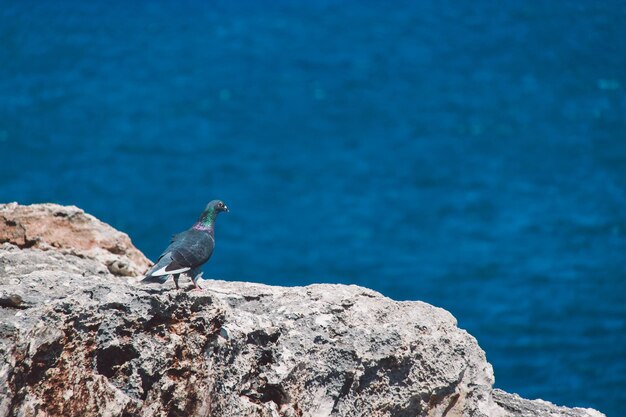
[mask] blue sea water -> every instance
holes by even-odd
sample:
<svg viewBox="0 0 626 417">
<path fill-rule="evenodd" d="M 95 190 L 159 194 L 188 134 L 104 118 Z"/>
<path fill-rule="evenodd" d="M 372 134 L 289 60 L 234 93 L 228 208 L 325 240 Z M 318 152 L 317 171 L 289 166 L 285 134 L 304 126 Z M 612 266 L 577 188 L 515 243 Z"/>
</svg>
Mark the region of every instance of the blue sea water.
<svg viewBox="0 0 626 417">
<path fill-rule="evenodd" d="M 204 276 L 285 285 L 336 282 L 364 285 L 398 300 L 422 300 L 449 310 L 478 341 L 495 369 L 496 386 L 532 398 L 542 398 L 561 405 L 595 407 L 613 417 L 624 415 L 626 396 L 626 4 L 622 1 L 474 1 L 368 2 L 318 0 L 314 2 L 247 1 L 79 2 L 8 1 L 0 2 L 0 201 L 73 203 L 127 233 L 141 250 L 154 259 L 172 234 L 190 226 L 209 199 L 222 198 L 232 211 L 218 219 L 216 251 Z"/>
</svg>

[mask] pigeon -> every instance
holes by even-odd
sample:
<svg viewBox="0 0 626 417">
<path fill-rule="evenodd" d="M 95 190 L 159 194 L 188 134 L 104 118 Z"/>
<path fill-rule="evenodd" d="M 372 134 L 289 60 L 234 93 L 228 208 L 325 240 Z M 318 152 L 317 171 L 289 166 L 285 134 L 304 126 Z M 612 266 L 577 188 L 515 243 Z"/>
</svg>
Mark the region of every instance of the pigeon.
<svg viewBox="0 0 626 417">
<path fill-rule="evenodd" d="M 220 200 L 213 200 L 206 207 L 195 224 L 189 229 L 173 236 L 170 244 L 160 256 L 154 266 L 148 270 L 142 282 L 147 283 L 164 283 L 171 274 L 177 289 L 179 289 L 178 280 L 181 273 L 185 273 L 191 278 L 196 290 L 201 290 L 197 283 L 202 274 L 201 266 L 208 261 L 215 247 L 214 226 L 217 215 L 221 212 L 229 212 L 228 207 Z"/>
</svg>

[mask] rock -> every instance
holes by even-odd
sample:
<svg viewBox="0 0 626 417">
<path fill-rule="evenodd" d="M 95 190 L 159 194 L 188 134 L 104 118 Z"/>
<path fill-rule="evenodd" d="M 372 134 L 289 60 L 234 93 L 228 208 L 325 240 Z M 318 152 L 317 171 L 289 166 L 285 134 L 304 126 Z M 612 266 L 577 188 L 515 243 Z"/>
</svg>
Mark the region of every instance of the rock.
<svg viewBox="0 0 626 417">
<path fill-rule="evenodd" d="M 446 311 L 421 302 L 396 302 L 364 287 L 339 285 L 317 285 L 287 288 L 240 282 L 204 281 L 205 292 L 176 291 L 172 283 L 152 286 L 138 284 L 135 279 L 121 279 L 108 266 L 112 238 L 117 232 L 78 209 L 47 205 L 31 210 L 47 217 L 57 212 L 75 212 L 96 227 L 90 231 L 80 227 L 75 237 L 71 220 L 65 227 L 66 236 L 30 227 L 5 226 L 0 237 L 0 256 L 0 371 L 0 416 L 259 416 L 312 417 L 335 416 L 602 416 L 595 410 L 561 408 L 540 400 L 531 401 L 493 389 L 493 370 L 473 337 L 456 326 L 456 320 Z M 116 255 L 129 260 L 137 270 L 148 261 L 124 238 Z M 0 208 L 0 219 L 25 218 L 9 214 L 11 205 Z M 52 218 L 43 224 L 56 224 Z M 78 249 L 68 246 L 77 241 Z"/>
<path fill-rule="evenodd" d="M 55 204 L 37 204 L 24 206 L 16 203 L 0 204 L 0 243 L 9 242 L 21 248 L 33 247 L 45 250 L 52 248 L 62 252 L 98 260 L 105 265 L 113 275 L 122 276 L 134 276 L 143 274 L 152 263 L 138 250 L 133 246 L 129 237 L 74 206 L 62 206 Z"/>
<path fill-rule="evenodd" d="M 592 417 L 601 417 L 605 415 L 593 409 L 559 407 L 549 402 L 542 400 L 530 400 L 524 399 L 515 394 L 510 394 L 498 389 L 494 389 L 493 395 L 495 402 L 503 408 L 508 415 L 523 417 L 546 416 L 579 417 L 591 416 Z"/>
</svg>

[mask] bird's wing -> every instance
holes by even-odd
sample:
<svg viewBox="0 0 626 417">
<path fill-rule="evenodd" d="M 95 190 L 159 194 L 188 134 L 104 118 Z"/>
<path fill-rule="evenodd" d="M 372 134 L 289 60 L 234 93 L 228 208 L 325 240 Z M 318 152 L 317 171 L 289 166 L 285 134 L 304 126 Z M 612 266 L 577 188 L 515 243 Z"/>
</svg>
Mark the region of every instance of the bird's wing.
<svg viewBox="0 0 626 417">
<path fill-rule="evenodd" d="M 160 273 L 172 262 L 171 253 L 166 250 L 159 258 L 155 264 L 150 269 L 146 274 L 145 278 L 141 281 L 146 282 L 157 282 L 164 283 L 172 272 Z"/>
<path fill-rule="evenodd" d="M 213 237 L 205 232 L 192 229 L 174 236 L 175 237 L 172 242 L 161 256 L 155 265 L 151 269 L 147 275 L 150 276 L 165 276 L 185 272 L 201 265 L 209 259 L 213 251 L 214 245 Z"/>
</svg>

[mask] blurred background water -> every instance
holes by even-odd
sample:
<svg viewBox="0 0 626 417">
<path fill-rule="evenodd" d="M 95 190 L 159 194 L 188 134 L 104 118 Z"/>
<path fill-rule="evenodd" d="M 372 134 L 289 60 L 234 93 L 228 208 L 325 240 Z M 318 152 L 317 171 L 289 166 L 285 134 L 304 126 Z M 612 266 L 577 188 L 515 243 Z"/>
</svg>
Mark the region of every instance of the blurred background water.
<svg viewBox="0 0 626 417">
<path fill-rule="evenodd" d="M 496 386 L 529 397 L 574 406 L 592 406 L 616 417 L 626 400 L 626 8 L 624 1 L 587 2 L 487 1 L 359 2 L 318 0 L 314 2 L 83 2 L 4 1 L 0 3 L 0 201 L 73 203 L 127 233 L 144 253 L 156 258 L 172 234 L 190 226 L 209 199 L 222 198 L 232 211 L 218 220 L 216 253 L 205 269 L 205 276 L 283 285 L 336 282 L 364 285 L 398 300 L 422 300 L 450 310 L 483 347 L 495 369 Z"/>
</svg>

